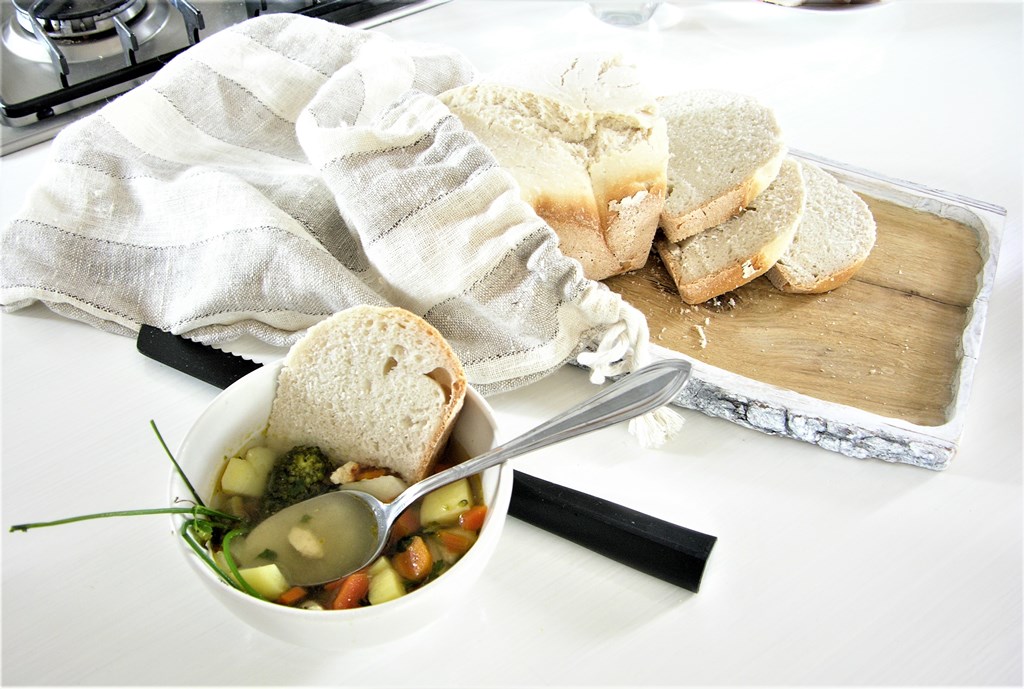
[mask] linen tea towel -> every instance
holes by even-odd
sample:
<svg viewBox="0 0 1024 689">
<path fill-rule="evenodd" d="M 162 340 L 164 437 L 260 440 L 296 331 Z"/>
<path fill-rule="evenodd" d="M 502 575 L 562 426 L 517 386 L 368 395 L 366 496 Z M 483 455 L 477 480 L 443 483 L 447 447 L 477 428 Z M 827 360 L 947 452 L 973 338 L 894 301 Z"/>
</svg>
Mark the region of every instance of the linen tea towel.
<svg viewBox="0 0 1024 689">
<path fill-rule="evenodd" d="M 485 394 L 514 388 L 544 376 L 574 358 L 592 367 L 595 382 L 646 364 L 648 335 L 645 318 L 604 286 L 584 278 L 578 264 L 559 253 L 555 233 L 521 200 L 515 182 L 434 96 L 477 76 L 465 58 L 444 47 L 408 43 L 298 15 L 261 16 L 212 35 L 176 58 L 150 80 L 62 132 L 52 144 L 52 160 L 21 211 L 0 236 L 0 307 L 9 312 L 39 300 L 55 312 L 119 334 L 132 335 L 145 323 L 207 343 L 222 343 L 247 333 L 273 345 L 289 346 L 310 326 L 334 312 L 362 303 L 398 305 L 424 317 L 447 338 L 464 363 L 469 382 Z"/>
</svg>

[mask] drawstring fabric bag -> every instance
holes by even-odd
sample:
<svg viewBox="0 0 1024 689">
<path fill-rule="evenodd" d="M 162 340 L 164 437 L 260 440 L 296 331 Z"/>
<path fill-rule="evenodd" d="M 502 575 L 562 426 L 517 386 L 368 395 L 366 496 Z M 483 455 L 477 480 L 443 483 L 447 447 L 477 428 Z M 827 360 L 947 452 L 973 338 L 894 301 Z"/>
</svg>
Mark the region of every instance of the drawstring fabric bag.
<svg viewBox="0 0 1024 689">
<path fill-rule="evenodd" d="M 20 211 L 0 234 L 0 305 L 7 313 L 40 301 L 54 312 L 118 334 L 134 337 L 143 323 L 211 345 L 249 335 L 276 346 L 290 346 L 309 326 L 342 309 L 363 303 L 401 306 L 425 318 L 443 334 L 462 360 L 469 382 L 485 395 L 521 387 L 574 360 L 591 369 L 594 382 L 634 370 L 649 361 L 647 323 L 642 314 L 600 283 L 585 279 L 578 263 L 559 253 L 557 236 L 520 197 L 515 181 L 435 96 L 476 78 L 475 70 L 461 55 L 445 47 L 396 41 L 380 33 L 357 30 L 300 15 L 282 14 L 258 17 L 212 35 L 175 58 L 148 81 L 62 131 L 51 145 L 51 159 Z M 632 427 L 645 445 L 657 445 L 682 422 L 672 411 L 660 410 Z"/>
</svg>

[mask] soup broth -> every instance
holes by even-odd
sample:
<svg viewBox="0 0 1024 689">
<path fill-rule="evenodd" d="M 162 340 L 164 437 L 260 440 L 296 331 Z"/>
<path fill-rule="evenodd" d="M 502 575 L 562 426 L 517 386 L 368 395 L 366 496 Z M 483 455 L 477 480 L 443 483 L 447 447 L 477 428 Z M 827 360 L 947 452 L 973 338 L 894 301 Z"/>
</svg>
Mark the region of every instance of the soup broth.
<svg viewBox="0 0 1024 689">
<path fill-rule="evenodd" d="M 487 513 L 479 475 L 440 487 L 416 502 L 396 520 L 382 556 L 365 569 L 326 584 L 304 587 L 289 584 L 288 571 L 298 563 L 308 572 L 311 564 L 328 572 L 345 570 L 316 549 L 325 537 L 312 528 L 294 527 L 287 537 L 289 552 L 253 552 L 242 535 L 227 546 L 243 580 L 261 597 L 285 605 L 316 610 L 344 609 L 387 602 L 420 588 L 441 575 L 473 547 Z M 388 502 L 406 486 L 400 478 L 381 468 L 346 462 L 321 454 L 318 448 L 303 447 L 284 450 L 265 446 L 260 438 L 233 457 L 227 458 L 217 478 L 210 506 L 240 517 L 245 524 L 254 530 L 264 518 L 288 508 L 282 502 L 281 476 L 288 467 L 297 466 L 295 473 L 305 478 L 308 467 L 317 465 L 319 453 L 329 465 L 328 477 L 295 496 L 295 502 L 345 487 L 363 489 Z M 468 454 L 453 440 L 436 464 L 435 473 L 468 458 Z M 224 542 L 209 544 L 215 562 L 228 572 Z M 328 534 L 331 539 L 343 538 L 372 543 L 376 533 L 354 533 Z"/>
</svg>

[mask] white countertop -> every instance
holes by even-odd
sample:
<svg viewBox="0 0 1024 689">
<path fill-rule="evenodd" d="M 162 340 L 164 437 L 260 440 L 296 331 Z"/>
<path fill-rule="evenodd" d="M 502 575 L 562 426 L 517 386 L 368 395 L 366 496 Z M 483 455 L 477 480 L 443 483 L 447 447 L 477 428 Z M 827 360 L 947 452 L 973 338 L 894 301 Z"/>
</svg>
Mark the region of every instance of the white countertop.
<svg viewBox="0 0 1024 689">
<path fill-rule="evenodd" d="M 159 506 L 166 502 L 169 467 L 147 425 L 154 418 L 173 448 L 217 390 L 137 354 L 134 341 L 56 316 L 39 305 L 2 316 L 3 682 L 7 684 L 193 685 L 326 684 L 425 686 L 772 684 L 1012 684 L 1022 684 L 1022 343 L 1021 320 L 1022 103 L 1021 2 L 901 2 L 839 12 L 785 9 L 748 0 L 672 3 L 643 28 L 619 29 L 597 23 L 581 2 L 458 0 L 382 27 L 393 37 L 442 42 L 459 48 L 483 71 L 537 49 L 605 48 L 616 43 L 675 87 L 725 87 L 754 94 L 775 108 L 793 147 L 848 164 L 1004 206 L 1009 214 L 960 453 L 945 472 L 844 457 L 807 444 L 765 435 L 687 410 L 684 432 L 660 450 L 644 450 L 620 427 L 515 461 L 518 468 L 718 537 L 700 593 L 694 594 L 634 571 L 512 519 L 483 578 L 458 607 L 426 631 L 378 649 L 330 654 L 289 646 L 251 630 L 215 604 L 182 562 L 165 517 L 94 522 L 11 535 L 13 523 L 118 508 Z M 593 392 L 582 371 L 569 368 L 525 389 L 490 398 L 507 438 Z M 2 158 L 2 222 L 9 220 L 48 156 L 45 144 Z M 269 361 L 283 353 L 244 341 L 233 348 Z"/>
</svg>

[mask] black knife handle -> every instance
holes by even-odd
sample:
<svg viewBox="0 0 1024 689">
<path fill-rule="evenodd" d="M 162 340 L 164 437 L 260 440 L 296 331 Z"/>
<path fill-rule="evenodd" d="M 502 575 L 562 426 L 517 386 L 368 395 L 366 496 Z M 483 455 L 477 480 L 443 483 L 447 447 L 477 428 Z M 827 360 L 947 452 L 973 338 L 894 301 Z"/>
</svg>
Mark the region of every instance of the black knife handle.
<svg viewBox="0 0 1024 689">
<path fill-rule="evenodd" d="M 148 325 L 142 325 L 137 340 L 137 349 L 144 355 L 214 386 L 222 389 L 227 387 L 245 375 L 259 368 L 261 364 L 231 353 L 208 346 Z"/>
<path fill-rule="evenodd" d="M 691 591 L 697 592 L 716 537 L 679 526 L 581 492 L 516 471 L 514 477 L 510 515 L 583 546 L 616 561 Z"/>
</svg>

